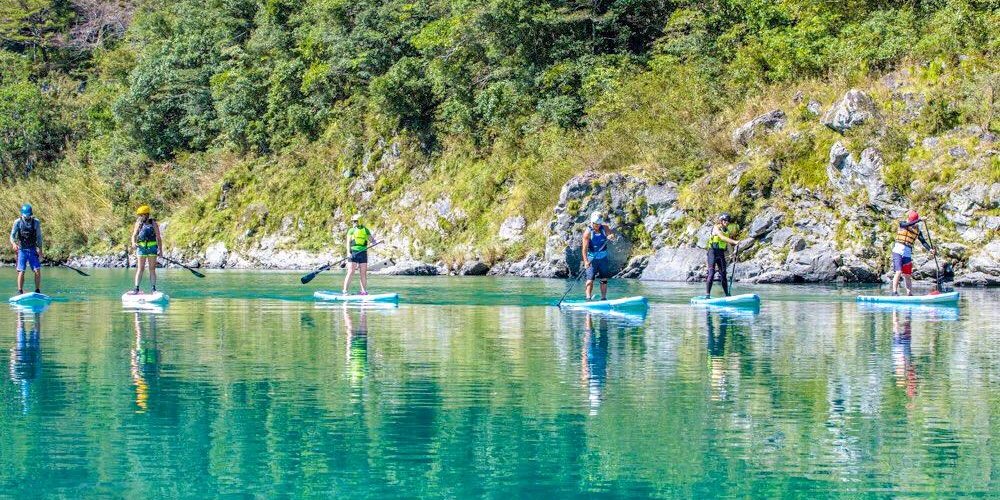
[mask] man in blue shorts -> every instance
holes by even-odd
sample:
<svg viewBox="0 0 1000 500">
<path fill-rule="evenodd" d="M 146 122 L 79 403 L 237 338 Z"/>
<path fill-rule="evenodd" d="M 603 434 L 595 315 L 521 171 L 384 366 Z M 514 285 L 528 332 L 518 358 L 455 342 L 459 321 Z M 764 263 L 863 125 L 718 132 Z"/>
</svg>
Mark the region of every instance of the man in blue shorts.
<svg viewBox="0 0 1000 500">
<path fill-rule="evenodd" d="M 582 252 L 583 262 L 586 269 L 586 280 L 585 295 L 587 300 L 592 300 L 594 280 L 601 279 L 601 300 L 607 300 L 607 286 L 608 280 L 611 276 L 611 267 L 607 249 L 608 242 L 615 239 L 614 233 L 604 222 L 601 212 L 594 212 L 590 219 L 590 225 L 584 232 L 582 244 Z"/>
<path fill-rule="evenodd" d="M 16 254 L 17 270 L 17 283 L 18 295 L 23 294 L 24 273 L 29 265 L 34 273 L 35 292 L 40 294 L 41 280 L 41 261 L 43 257 L 42 246 L 43 241 L 40 221 L 34 217 L 31 205 L 25 203 L 21 208 L 21 216 L 14 222 L 10 235 L 10 242 Z"/>
</svg>

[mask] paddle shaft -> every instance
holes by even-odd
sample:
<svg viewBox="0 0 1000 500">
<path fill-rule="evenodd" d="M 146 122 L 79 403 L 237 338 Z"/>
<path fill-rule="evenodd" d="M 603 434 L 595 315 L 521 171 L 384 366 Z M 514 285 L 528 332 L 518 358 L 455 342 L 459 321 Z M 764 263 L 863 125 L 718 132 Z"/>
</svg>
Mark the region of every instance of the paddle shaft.
<svg viewBox="0 0 1000 500">
<path fill-rule="evenodd" d="M 76 268 L 64 263 L 52 261 L 53 260 L 48 260 L 45 262 L 59 266 L 65 267 L 77 273 L 82 276 L 88 276 L 90 275 Z"/>
<path fill-rule="evenodd" d="M 563 302 L 568 294 L 576 285 L 580 280 L 586 272 L 581 259 L 581 271 L 576 279 L 572 282 L 570 286 L 564 293 L 557 304 L 557 307 L 560 307 L 562 302 Z M 606 240 L 604 244 L 597 252 L 603 252 L 606 248 L 610 240 Z"/>
<path fill-rule="evenodd" d="M 179 266 L 187 270 L 199 278 L 205 278 L 205 275 L 173 259 L 163 256 L 159 257 L 168 262 Z"/>
<path fill-rule="evenodd" d="M 943 284 L 939 266 L 936 254 L 936 250 L 934 246 L 930 231 L 925 220 L 923 222 L 924 227 L 927 232 L 928 243 L 929 243 L 931 247 L 933 252 L 932 254 L 935 265 L 936 272 L 936 276 L 937 292 L 944 292 L 943 288 Z"/>
<path fill-rule="evenodd" d="M 732 295 L 732 289 L 737 267 L 738 259 L 739 248 L 739 244 L 734 245 L 733 260 L 733 269 L 731 273 L 729 279 L 729 291 Z"/>
</svg>

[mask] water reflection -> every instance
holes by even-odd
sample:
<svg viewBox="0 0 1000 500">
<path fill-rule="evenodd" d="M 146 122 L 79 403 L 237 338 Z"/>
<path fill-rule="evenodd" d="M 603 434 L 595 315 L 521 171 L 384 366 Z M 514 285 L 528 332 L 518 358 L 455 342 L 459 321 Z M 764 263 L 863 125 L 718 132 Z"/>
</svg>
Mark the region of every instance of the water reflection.
<svg viewBox="0 0 1000 500">
<path fill-rule="evenodd" d="M 607 381 L 608 347 L 609 340 L 608 325 L 608 318 L 604 314 L 598 317 L 596 330 L 594 324 L 594 314 L 586 313 L 583 331 L 583 336 L 581 352 L 582 357 L 581 364 L 581 381 L 587 392 L 591 415 L 596 415 L 604 397 L 604 392 Z"/>
<path fill-rule="evenodd" d="M 14 345 L 10 352 L 10 373 L 11 381 L 19 388 L 21 412 L 25 414 L 29 413 L 32 385 L 40 378 L 42 369 L 41 350 L 42 308 L 33 312 L 19 309 L 15 312 L 16 319 L 15 340 Z"/>
<path fill-rule="evenodd" d="M 346 365 L 353 392 L 353 398 L 361 399 L 361 383 L 364 379 L 368 371 L 368 311 L 366 307 L 352 308 L 345 303 L 342 307 L 346 343 Z"/>
<path fill-rule="evenodd" d="M 135 392 L 135 402 L 138 413 L 145 413 L 148 409 L 151 395 L 155 393 L 160 371 L 160 351 L 157 338 L 157 325 L 158 317 L 154 314 L 142 314 L 134 311 L 133 316 L 134 340 L 133 346 L 130 352 L 130 370 Z"/>
</svg>

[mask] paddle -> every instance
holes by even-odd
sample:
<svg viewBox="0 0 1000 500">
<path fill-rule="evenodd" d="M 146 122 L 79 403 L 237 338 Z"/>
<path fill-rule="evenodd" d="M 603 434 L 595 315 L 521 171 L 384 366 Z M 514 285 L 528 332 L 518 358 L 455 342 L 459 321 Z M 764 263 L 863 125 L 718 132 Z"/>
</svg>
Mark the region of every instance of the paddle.
<svg viewBox="0 0 1000 500">
<path fill-rule="evenodd" d="M 581 260 L 581 271 L 578 276 L 571 284 L 564 293 L 557 304 L 557 307 L 560 307 L 562 302 L 563 302 L 568 294 L 576 285 L 580 280 L 586 273 Z M 607 246 L 611 239 L 607 239 L 604 244 L 597 252 L 603 252 Z"/>
<path fill-rule="evenodd" d="M 170 258 L 163 256 L 161 256 L 162 259 L 168 262 L 179 266 L 187 270 L 197 277 L 200 278 L 205 278 L 205 275 L 199 272 L 194 269 L 179 262 Z"/>
<path fill-rule="evenodd" d="M 733 259 L 733 270 L 729 277 L 729 284 L 728 288 L 731 296 L 732 294 L 732 289 L 737 267 L 738 259 L 739 247 L 738 243 L 734 246 Z"/>
<path fill-rule="evenodd" d="M 361 250 L 355 252 L 351 252 L 351 255 L 331 264 L 327 264 L 308 274 L 301 277 L 300 280 L 302 284 L 306 284 L 313 280 L 318 275 L 324 271 L 331 269 L 333 267 L 345 262 L 350 259 L 350 258 L 382 243 L 382 240 L 368 246 Z"/>
<path fill-rule="evenodd" d="M 78 269 L 68 265 L 68 264 L 56 262 L 49 260 L 45 261 L 51 265 L 65 267 L 75 272 L 80 275 L 89 277 L 90 275 Z"/>
<path fill-rule="evenodd" d="M 940 269 L 937 258 L 937 253 L 935 248 L 933 242 L 930 231 L 925 220 L 922 220 L 924 227 L 927 232 L 928 242 L 934 251 L 932 255 L 933 255 L 936 271 L 936 283 L 937 289 L 931 294 L 939 294 L 945 291 L 943 287 L 943 280 L 941 274 Z"/>
</svg>

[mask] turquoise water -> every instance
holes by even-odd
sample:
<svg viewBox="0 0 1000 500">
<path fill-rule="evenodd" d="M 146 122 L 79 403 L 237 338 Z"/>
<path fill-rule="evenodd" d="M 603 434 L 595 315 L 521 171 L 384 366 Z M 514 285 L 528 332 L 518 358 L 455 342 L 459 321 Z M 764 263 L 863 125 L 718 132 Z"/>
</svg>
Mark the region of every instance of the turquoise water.
<svg viewBox="0 0 1000 500">
<path fill-rule="evenodd" d="M 0 307 L 0 429 L 0 485 L 7 496 L 80 495 L 146 496 L 267 495 L 379 497 L 622 496 L 933 496 L 1000 495 L 1000 316 L 997 291 L 966 290 L 960 307 L 887 308 L 855 305 L 858 288 L 790 286 L 738 287 L 764 297 L 760 310 L 714 309 L 686 305 L 699 285 L 616 283 L 611 294 L 645 294 L 652 300 L 647 314 L 591 314 L 551 308 L 564 289 L 563 280 L 373 277 L 373 289 L 398 291 L 404 297 L 398 308 L 360 308 L 317 304 L 310 297 L 316 288 L 336 289 L 340 275 L 322 275 L 307 287 L 298 284 L 299 273 L 212 272 L 202 281 L 183 271 L 164 271 L 162 287 L 173 299 L 163 311 L 124 312 L 118 299 L 129 281 L 125 271 L 94 270 L 90 279 L 57 270 L 47 273 L 46 291 L 62 299 L 40 314 Z"/>
</svg>

